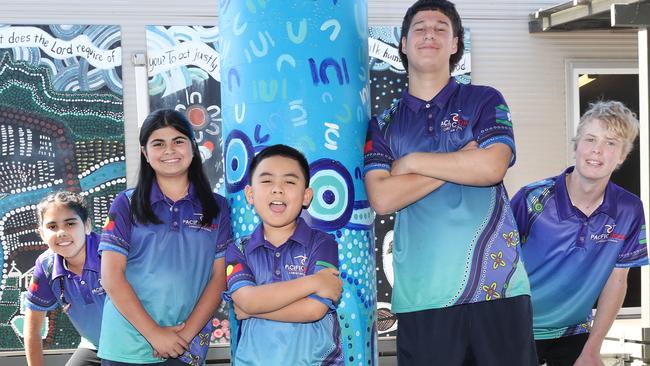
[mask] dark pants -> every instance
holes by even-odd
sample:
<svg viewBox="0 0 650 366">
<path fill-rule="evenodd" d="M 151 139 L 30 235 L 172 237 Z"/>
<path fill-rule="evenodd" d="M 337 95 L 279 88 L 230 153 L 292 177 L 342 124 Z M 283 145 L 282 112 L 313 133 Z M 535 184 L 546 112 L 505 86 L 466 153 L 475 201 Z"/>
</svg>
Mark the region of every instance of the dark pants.
<svg viewBox="0 0 650 366">
<path fill-rule="evenodd" d="M 460 305 L 444 308 L 397 314 L 398 321 L 397 336 L 397 357 L 399 366 L 537 366 L 537 359 L 532 331 L 532 310 L 529 296 L 518 296 L 513 298 Z"/>
<path fill-rule="evenodd" d="M 150 364 L 145 364 L 148 366 L 187 366 L 187 364 L 177 359 L 168 359 L 163 362 Z M 102 359 L 101 366 L 127 366 L 142 365 L 140 364 L 136 364 L 119 362 Z"/>
<path fill-rule="evenodd" d="M 539 363 L 541 365 L 545 363 L 549 366 L 572 366 L 580 355 L 589 335 L 588 333 L 581 334 L 553 339 L 536 341 L 537 351 Z"/>
<path fill-rule="evenodd" d="M 66 363 L 66 366 L 98 366 L 101 364 L 101 360 L 97 356 L 97 351 L 95 350 L 84 348 L 77 348 L 71 357 Z"/>
</svg>

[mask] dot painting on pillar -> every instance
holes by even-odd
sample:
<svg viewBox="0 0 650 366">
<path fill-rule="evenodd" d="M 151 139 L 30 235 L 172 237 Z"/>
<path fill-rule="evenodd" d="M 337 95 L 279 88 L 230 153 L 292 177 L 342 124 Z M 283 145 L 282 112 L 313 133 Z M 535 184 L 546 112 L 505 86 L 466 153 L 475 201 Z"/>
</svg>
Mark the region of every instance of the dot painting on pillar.
<svg viewBox="0 0 650 366">
<path fill-rule="evenodd" d="M 346 365 L 377 365 L 375 309 L 376 301 L 374 238 L 372 234 L 373 215 L 368 202 L 363 183 L 363 147 L 369 116 L 367 0 L 281 1 L 249 0 L 243 1 L 219 0 L 221 42 L 221 89 L 224 137 L 224 168 L 226 180 L 226 196 L 230 205 L 234 236 L 238 237 L 251 234 L 260 221 L 244 197 L 243 189 L 248 182 L 248 165 L 253 156 L 263 148 L 278 143 L 290 145 L 301 151 L 309 160 L 314 198 L 309 208 L 303 211 L 302 216 L 310 226 L 332 234 L 337 240 L 339 252 L 339 267 L 344 284 L 344 291 L 337 310 Z"/>
</svg>

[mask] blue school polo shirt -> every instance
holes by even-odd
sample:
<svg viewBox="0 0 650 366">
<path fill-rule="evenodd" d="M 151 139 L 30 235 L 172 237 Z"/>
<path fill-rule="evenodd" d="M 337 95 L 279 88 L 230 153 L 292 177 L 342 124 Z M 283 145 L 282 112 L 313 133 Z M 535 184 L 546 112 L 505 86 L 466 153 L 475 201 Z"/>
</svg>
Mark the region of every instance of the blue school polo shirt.
<svg viewBox="0 0 650 366">
<path fill-rule="evenodd" d="M 588 217 L 572 205 L 566 186 L 566 175 L 571 173 L 574 168 L 570 167 L 561 175 L 536 182 L 524 187 L 513 197 L 512 204 L 520 231 L 523 255 L 531 285 L 533 310 L 534 339 L 551 339 L 588 332 L 591 321 L 592 308 L 614 268 L 624 268 L 640 266 L 648 264 L 644 213 L 641 201 L 638 197 L 611 182 L 607 184 L 602 204 Z"/>
<path fill-rule="evenodd" d="M 114 251 L 127 257 L 125 275 L 148 314 L 159 326 L 173 326 L 186 321 L 199 299 L 211 276 L 214 261 L 224 255 L 227 241 L 231 235 L 229 212 L 225 199 L 215 194 L 220 212 L 209 227 L 201 227 L 202 206 L 192 184 L 187 196 L 174 203 L 164 196 L 154 180 L 150 197 L 152 209 L 162 223 L 142 225 L 131 220 L 130 200 L 133 190 L 128 190 L 119 194 L 111 206 L 108 219 L 101 237 L 99 251 Z M 122 315 L 108 297 L 104 310 L 101 338 L 98 356 L 103 359 L 131 363 L 154 363 L 162 360 L 153 357 L 153 349 L 144 337 Z M 210 338 L 201 343 L 200 357 L 205 357 Z"/>
<path fill-rule="evenodd" d="M 505 188 L 502 183 L 486 187 L 475 187 L 448 182 L 426 196 L 397 212 L 395 221 L 393 250 L 394 284 L 392 296 L 392 310 L 397 313 L 410 312 L 499 299 L 529 294 L 528 280 L 520 259 L 519 237 Z M 423 101 L 405 92 L 396 105 L 381 116 L 371 119 L 365 149 L 364 164 L 366 173 L 375 169 L 390 171 L 392 162 L 413 152 L 445 153 L 457 151 L 474 139 L 482 149 L 495 143 L 504 143 L 512 149 L 511 165 L 515 159 L 515 146 L 509 110 L 501 94 L 491 87 L 459 84 L 451 77 L 448 83 L 431 101 Z"/>
<path fill-rule="evenodd" d="M 259 225 L 249 238 L 239 239 L 229 244 L 226 253 L 228 295 L 245 286 L 253 286 L 291 280 L 315 273 L 327 267 L 338 268 L 338 246 L 332 236 L 311 228 L 299 217 L 295 231 L 286 242 L 277 248 L 264 239 L 262 223 Z M 322 319 L 311 323 L 297 323 L 281 322 L 251 317 L 243 321 L 240 330 L 240 338 L 237 346 L 234 365 L 344 365 L 339 326 L 332 302 L 312 294 L 312 297 L 328 305 L 332 311 L 328 312 Z"/>
<path fill-rule="evenodd" d="M 73 325 L 82 338 L 82 345 L 90 348 L 89 342 L 96 348 L 99 344 L 102 313 L 106 294 L 100 283 L 100 262 L 98 254 L 99 235 L 92 231 L 86 238 L 86 255 L 81 277 L 65 268 L 63 257 L 48 249 L 37 258 L 35 265 L 32 281 L 26 295 L 26 306 L 30 309 L 36 311 L 49 311 L 63 305 L 61 301 L 61 284 L 63 281 L 64 296 L 66 301 L 69 305 L 67 314 Z"/>
</svg>

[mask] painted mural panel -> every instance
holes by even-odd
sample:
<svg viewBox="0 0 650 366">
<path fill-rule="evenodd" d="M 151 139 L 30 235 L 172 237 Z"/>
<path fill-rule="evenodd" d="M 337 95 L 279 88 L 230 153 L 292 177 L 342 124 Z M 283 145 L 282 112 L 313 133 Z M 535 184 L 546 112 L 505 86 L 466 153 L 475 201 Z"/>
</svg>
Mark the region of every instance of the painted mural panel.
<svg viewBox="0 0 650 366">
<path fill-rule="evenodd" d="M 378 115 L 391 106 L 402 94 L 407 85 L 408 79 L 398 53 L 398 46 L 401 32 L 399 27 L 385 26 L 374 26 L 369 28 L 369 51 L 371 98 L 371 115 Z M 375 233 L 377 273 L 377 329 L 380 337 L 395 336 L 397 328 L 397 319 L 391 311 L 391 300 L 393 280 L 392 254 L 394 214 L 388 215 L 377 215 L 375 219 Z M 463 83 L 469 83 L 471 79 L 471 42 L 469 29 L 465 29 L 465 53 L 452 74 L 457 80 Z"/>
<path fill-rule="evenodd" d="M 220 79 L 220 60 L 218 52 L 219 31 L 218 27 L 188 26 L 148 26 L 146 34 L 147 40 L 147 68 L 149 79 L 150 110 L 162 108 L 174 109 L 184 112 L 192 125 L 201 155 L 204 167 L 214 191 L 224 195 L 223 160 L 222 149 Z"/>
<path fill-rule="evenodd" d="M 36 230 L 35 206 L 44 195 L 56 190 L 69 190 L 79 192 L 87 198 L 94 230 L 100 231 L 114 195 L 126 188 L 124 145 L 124 126 L 121 69 L 120 27 L 103 25 L 0 25 L 0 265 L 2 272 L 0 287 L 0 351 L 22 349 L 24 313 L 23 297 L 32 276 L 35 258 L 48 247 L 41 242 Z M 44 348 L 74 348 L 79 341 L 79 337 L 66 316 L 59 309 L 48 313 L 43 329 Z"/>
</svg>

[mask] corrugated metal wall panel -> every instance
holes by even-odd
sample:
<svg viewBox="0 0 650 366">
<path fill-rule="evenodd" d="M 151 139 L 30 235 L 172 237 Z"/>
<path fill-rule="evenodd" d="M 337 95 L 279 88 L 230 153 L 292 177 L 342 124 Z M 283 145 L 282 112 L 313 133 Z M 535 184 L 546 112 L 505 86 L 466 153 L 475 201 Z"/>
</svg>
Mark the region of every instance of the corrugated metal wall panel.
<svg viewBox="0 0 650 366">
<path fill-rule="evenodd" d="M 558 4 L 563 0 L 517 1 L 457 0 L 457 6 L 466 24 L 472 31 L 472 77 L 474 83 L 493 85 L 503 92 L 510 105 L 515 123 L 518 152 L 517 165 L 509 171 L 506 182 L 511 193 L 524 184 L 536 179 L 559 173 L 564 167 L 567 159 L 566 96 L 565 86 L 566 61 L 572 59 L 613 59 L 636 60 L 636 32 L 580 32 L 545 34 L 528 34 L 528 15 L 535 10 Z M 146 50 L 144 26 L 150 24 L 178 24 L 217 25 L 217 10 L 216 0 L 173 1 L 169 0 L 142 0 L 137 2 L 122 0 L 87 1 L 75 0 L 44 1 L 2 0 L 1 24 L 55 23 L 117 24 L 122 26 L 123 72 L 127 144 L 127 174 L 130 184 L 134 183 L 138 158 L 134 71 L 131 61 L 132 54 Z M 413 0 L 369 0 L 369 25 L 399 25 L 405 11 Z"/>
</svg>

